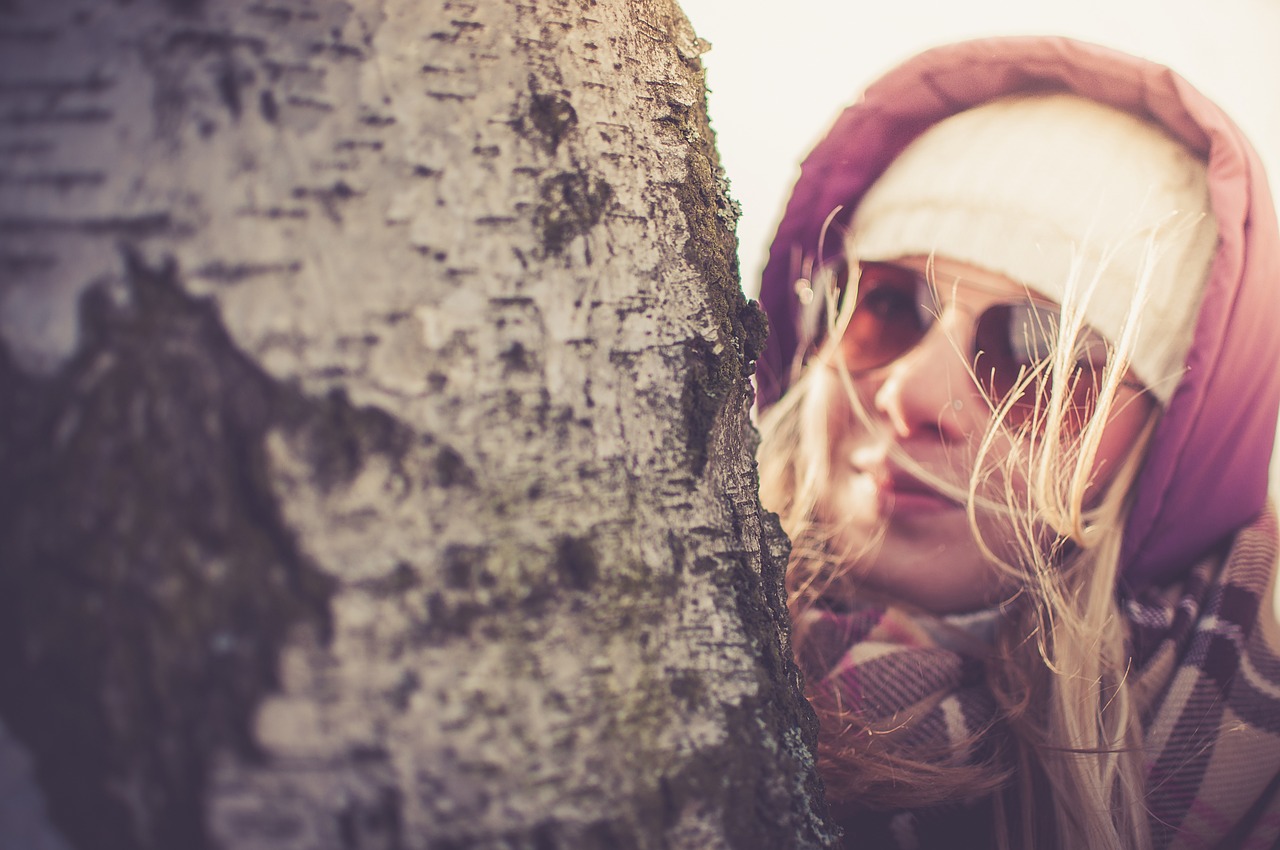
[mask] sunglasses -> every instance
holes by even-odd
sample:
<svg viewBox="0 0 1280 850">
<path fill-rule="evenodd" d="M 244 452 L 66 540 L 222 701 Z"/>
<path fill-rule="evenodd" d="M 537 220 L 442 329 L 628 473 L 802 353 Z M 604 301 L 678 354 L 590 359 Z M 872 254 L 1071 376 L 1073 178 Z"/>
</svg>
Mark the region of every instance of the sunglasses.
<svg viewBox="0 0 1280 850">
<path fill-rule="evenodd" d="M 1007 423 L 1016 427 L 1034 416 L 1052 382 L 1052 361 L 1061 324 L 1061 312 L 1053 306 L 1024 297 L 995 302 L 985 307 L 976 317 L 969 356 L 975 377 L 997 407 L 1008 402 Z M 856 300 L 839 347 L 847 370 L 855 377 L 888 366 L 920 344 L 943 310 L 938 291 L 924 272 L 890 263 L 868 262 L 860 263 Z M 1086 326 L 1076 338 L 1073 373 L 1066 382 L 1072 393 L 1070 405 L 1074 413 L 1085 414 L 1096 398 L 1109 351 L 1106 341 Z M 1123 385 L 1140 388 L 1140 384 L 1126 381 Z"/>
</svg>

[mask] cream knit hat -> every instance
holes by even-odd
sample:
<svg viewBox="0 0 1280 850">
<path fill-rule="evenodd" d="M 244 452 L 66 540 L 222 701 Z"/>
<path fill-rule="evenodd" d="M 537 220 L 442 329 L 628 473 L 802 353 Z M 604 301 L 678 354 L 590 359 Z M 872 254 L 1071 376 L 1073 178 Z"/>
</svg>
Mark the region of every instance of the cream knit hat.
<svg viewBox="0 0 1280 850">
<path fill-rule="evenodd" d="M 858 260 L 879 261 L 933 253 L 1002 274 L 1061 304 L 1073 279 L 1080 298 L 1097 275 L 1099 279 L 1084 307 L 1086 322 L 1110 340 L 1117 341 L 1136 298 L 1144 264 L 1154 262 L 1130 366 L 1161 403 L 1167 402 L 1183 371 L 1209 267 L 1217 245 L 1217 226 L 1209 206 L 1205 164 L 1160 129 L 1126 113 L 1073 95 L 1051 94 L 1004 98 L 961 112 L 936 124 L 908 146 L 864 196 L 853 217 L 849 249 Z"/>
</svg>

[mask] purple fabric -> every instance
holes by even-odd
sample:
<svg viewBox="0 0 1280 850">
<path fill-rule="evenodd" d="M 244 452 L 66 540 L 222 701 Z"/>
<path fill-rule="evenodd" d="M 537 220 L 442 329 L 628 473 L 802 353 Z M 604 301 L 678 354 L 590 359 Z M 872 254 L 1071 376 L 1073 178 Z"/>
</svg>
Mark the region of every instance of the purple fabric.
<svg viewBox="0 0 1280 850">
<path fill-rule="evenodd" d="M 923 130 L 947 116 L 1014 91 L 1067 90 L 1157 122 L 1193 150 L 1208 157 L 1211 203 L 1220 226 L 1220 238 L 1185 375 L 1159 424 L 1138 480 L 1124 545 L 1125 579 L 1136 587 L 1178 578 L 1205 552 L 1259 513 L 1265 504 L 1280 394 L 1280 245 L 1275 212 L 1260 161 L 1237 127 L 1210 101 L 1167 68 L 1104 48 L 1060 38 L 999 38 L 967 42 L 925 52 L 884 77 L 838 117 L 831 130 L 806 159 L 772 245 L 762 281 L 760 300 L 772 330 L 758 369 L 758 403 L 762 409 L 772 404 L 789 386 L 797 341 L 797 299 L 793 288 L 805 260 L 814 260 L 823 222 L 836 207 L 844 207 L 836 222 L 846 222 L 861 196 L 892 159 Z M 838 250 L 839 239 L 828 238 L 827 251 Z"/>
</svg>

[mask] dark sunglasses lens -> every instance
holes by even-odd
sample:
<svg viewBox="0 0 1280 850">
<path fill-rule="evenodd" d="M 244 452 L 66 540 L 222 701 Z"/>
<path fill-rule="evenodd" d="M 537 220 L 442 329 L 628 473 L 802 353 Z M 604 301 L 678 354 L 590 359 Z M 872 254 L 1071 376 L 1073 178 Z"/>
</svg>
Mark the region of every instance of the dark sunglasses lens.
<svg viewBox="0 0 1280 850">
<path fill-rule="evenodd" d="M 1014 391 L 1020 380 L 1050 355 L 1049 335 L 1057 330 L 1056 316 L 1051 311 L 1035 308 L 1028 303 L 996 305 L 984 311 L 978 319 L 974 339 L 975 373 L 984 390 L 998 403 Z M 1025 393 L 1014 405 L 1032 407 L 1035 403 L 1034 393 Z"/>
<path fill-rule="evenodd" d="M 929 306 L 932 302 L 924 274 L 900 267 L 866 262 L 861 267 L 857 288 L 857 301 L 842 341 L 842 349 L 847 367 L 855 373 L 881 367 L 900 357 L 920 342 L 934 319 Z"/>
<path fill-rule="evenodd" d="M 1015 427 L 1027 421 L 1045 402 L 1044 395 L 1052 381 L 1052 373 L 1045 363 L 1053 356 L 1054 344 L 1060 325 L 1060 314 L 1054 309 L 1028 304 L 994 306 L 985 311 L 978 320 L 974 339 L 975 373 L 983 387 L 997 404 L 1002 402 L 1023 383 L 1022 393 L 1010 405 L 1008 423 Z M 1106 360 L 1106 347 L 1099 337 L 1086 329 L 1078 345 L 1080 355 L 1070 379 L 1071 411 L 1082 417 L 1093 404 Z M 1024 385 L 1024 378 L 1040 368 L 1035 380 Z"/>
</svg>

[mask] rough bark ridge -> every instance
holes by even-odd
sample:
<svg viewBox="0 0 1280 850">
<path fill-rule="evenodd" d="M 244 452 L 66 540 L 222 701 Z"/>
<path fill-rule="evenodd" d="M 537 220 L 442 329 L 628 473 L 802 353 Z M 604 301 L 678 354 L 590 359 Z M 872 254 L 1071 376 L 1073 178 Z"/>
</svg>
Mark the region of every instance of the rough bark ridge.
<svg viewBox="0 0 1280 850">
<path fill-rule="evenodd" d="M 748 376 L 764 335 L 763 317 L 739 292 L 732 223 L 705 114 L 699 43 L 672 0 L 390 0 L 359 2 L 19 0 L 0 4 L 0 692 L 0 780 L 34 782 L 52 825 L 41 840 L 81 848 L 772 848 L 830 846 L 810 757 L 813 729 L 789 656 L 781 586 L 786 540 L 756 499 Z"/>
</svg>

